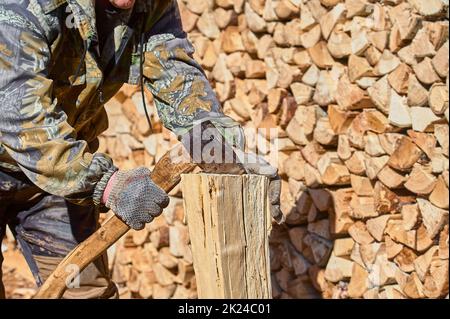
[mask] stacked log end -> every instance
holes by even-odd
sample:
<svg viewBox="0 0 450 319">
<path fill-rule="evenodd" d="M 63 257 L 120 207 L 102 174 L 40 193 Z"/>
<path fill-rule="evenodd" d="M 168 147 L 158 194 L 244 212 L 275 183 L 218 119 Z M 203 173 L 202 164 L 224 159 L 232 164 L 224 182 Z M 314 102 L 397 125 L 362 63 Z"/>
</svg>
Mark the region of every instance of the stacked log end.
<svg viewBox="0 0 450 319">
<path fill-rule="evenodd" d="M 448 116 L 448 8 L 445 0 L 413 0 L 401 1 L 331 0 L 181 0 L 180 7 L 185 29 L 196 49 L 195 57 L 205 70 L 222 104 L 225 113 L 241 123 L 246 129 L 278 128 L 278 150 L 272 151 L 260 143 L 258 150 L 277 166 L 283 179 L 282 209 L 287 221 L 282 225 L 274 225 L 270 240 L 273 297 L 278 298 L 440 298 L 448 296 L 448 165 Z M 118 247 L 114 267 L 117 281 L 123 286 L 124 295 L 144 298 L 195 297 L 195 282 L 180 192 L 175 189 L 171 206 L 158 221 L 148 226 L 144 232 L 130 234 Z M 150 95 L 148 100 L 153 121 L 153 134 L 148 130 L 139 95 L 135 88 L 126 86 L 108 105 L 111 127 L 102 137 L 102 150 L 110 153 L 122 169 L 145 165 L 149 167 L 177 140 L 160 124 Z M 264 140 L 266 135 L 255 137 Z"/>
</svg>

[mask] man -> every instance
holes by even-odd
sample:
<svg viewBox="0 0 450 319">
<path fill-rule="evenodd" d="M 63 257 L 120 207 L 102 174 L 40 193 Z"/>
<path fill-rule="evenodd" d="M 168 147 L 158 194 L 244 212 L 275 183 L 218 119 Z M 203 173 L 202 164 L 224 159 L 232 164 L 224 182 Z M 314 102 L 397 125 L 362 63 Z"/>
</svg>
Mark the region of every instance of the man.
<svg viewBox="0 0 450 319">
<path fill-rule="evenodd" d="M 123 83 L 142 84 L 150 90 L 155 98 L 157 110 L 164 125 L 184 141 L 195 123 L 214 128 L 232 146 L 242 149 L 242 133 L 234 121 L 222 114 L 220 106 L 200 66 L 192 58 L 193 48 L 182 29 L 178 8 L 175 0 L 0 0 L 0 239 L 4 234 L 6 225 L 10 226 L 39 285 L 43 282 L 68 252 L 97 229 L 98 213 L 110 209 L 132 228 L 140 230 L 168 205 L 168 195 L 152 182 L 148 168 L 139 168 L 129 171 L 118 171 L 108 155 L 97 153 L 98 137 L 108 126 L 103 104 L 119 90 Z M 117 291 L 109 276 L 105 254 L 80 274 L 80 286 L 66 290 L 64 298 L 116 298 Z M 247 165 L 240 159 L 240 163 L 246 172 L 266 174 L 272 178 L 271 189 L 274 216 L 279 217 L 279 181 L 275 170 L 265 162 L 261 165 Z M 0 283 L 0 297 L 5 293 Z M 227 133 L 227 128 L 232 129 L 233 134 Z"/>
</svg>

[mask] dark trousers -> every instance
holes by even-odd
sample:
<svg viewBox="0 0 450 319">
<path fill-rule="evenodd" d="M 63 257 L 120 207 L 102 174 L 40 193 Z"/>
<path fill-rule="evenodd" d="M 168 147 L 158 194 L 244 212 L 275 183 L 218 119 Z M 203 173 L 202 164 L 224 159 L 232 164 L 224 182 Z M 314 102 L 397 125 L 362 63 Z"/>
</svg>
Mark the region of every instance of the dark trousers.
<svg viewBox="0 0 450 319">
<path fill-rule="evenodd" d="M 30 182 L 26 176 L 21 173 L 15 173 L 5 172 L 0 169 L 0 241 L 4 237 L 7 224 L 11 229 L 28 264 L 36 280 L 38 286 L 43 283 L 63 258 L 75 247 L 95 231 L 98 226 L 98 214 L 93 206 L 80 206 L 72 204 L 63 198 L 46 193 Z M 110 279 L 106 254 L 105 254 L 86 268 L 65 293 L 64 298 L 117 298 L 117 289 Z M 0 298 L 4 298 L 4 290 L 1 281 L 1 263 L 3 258 L 0 250 Z M 73 273 L 77 269 L 68 269 L 68 273 Z"/>
</svg>

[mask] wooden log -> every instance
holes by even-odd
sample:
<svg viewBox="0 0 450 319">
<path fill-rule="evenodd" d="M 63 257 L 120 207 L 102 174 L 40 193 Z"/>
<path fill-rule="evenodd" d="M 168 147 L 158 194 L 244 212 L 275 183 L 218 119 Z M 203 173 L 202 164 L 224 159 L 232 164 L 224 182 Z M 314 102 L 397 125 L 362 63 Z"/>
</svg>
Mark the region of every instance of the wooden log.
<svg viewBox="0 0 450 319">
<path fill-rule="evenodd" d="M 311 165 L 316 168 L 317 168 L 317 164 L 322 155 L 326 153 L 326 150 L 318 143 L 314 141 L 310 142 L 306 146 L 301 149 L 301 153 L 304 159 Z"/>
<path fill-rule="evenodd" d="M 350 260 L 335 256 L 332 254 L 330 259 L 326 267 L 325 272 L 325 279 L 331 282 L 338 282 L 342 280 L 347 280 L 352 277 L 352 272 L 354 263 Z"/>
<path fill-rule="evenodd" d="M 365 268 L 355 263 L 353 267 L 352 275 L 348 286 L 348 296 L 351 298 L 361 298 L 367 290 L 368 288 L 368 278 L 369 274 Z"/>
<path fill-rule="evenodd" d="M 417 64 L 413 65 L 413 69 L 416 76 L 418 80 L 422 83 L 426 85 L 430 85 L 436 82 L 440 81 L 439 75 L 436 72 L 432 65 L 431 59 L 427 57 L 423 60 L 423 61 Z"/>
<path fill-rule="evenodd" d="M 271 221 L 266 197 L 267 193 L 268 182 L 266 178 L 258 176 L 246 176 L 212 175 L 182 175 L 182 182 L 186 212 L 189 222 L 189 226 L 199 298 L 271 298 L 270 264 L 269 260 L 268 237 Z M 242 247 L 237 249 L 228 249 L 231 247 Z"/>
<path fill-rule="evenodd" d="M 372 101 L 379 110 L 385 114 L 389 114 L 390 107 L 391 103 L 390 97 L 391 93 L 391 88 L 388 81 L 388 76 L 385 76 L 380 79 L 372 86 L 367 89 L 367 92 Z"/>
<path fill-rule="evenodd" d="M 339 238 L 341 239 L 336 239 L 334 242 L 333 250 L 333 254 L 337 257 L 349 257 L 352 251 L 355 244 L 354 240 L 351 238 Z"/>
<path fill-rule="evenodd" d="M 383 215 L 378 217 L 377 217 L 367 220 L 366 224 L 368 232 L 379 242 L 381 242 L 383 238 L 385 229 L 386 229 L 387 223 L 390 217 L 389 215 Z"/>
<path fill-rule="evenodd" d="M 374 239 L 370 234 L 367 229 L 367 227 L 364 222 L 358 221 L 349 227 L 348 231 L 350 235 L 354 240 L 356 242 L 360 244 L 368 244 L 373 243 Z"/>
<path fill-rule="evenodd" d="M 428 98 L 428 102 L 430 107 L 433 111 L 435 114 L 439 115 L 444 114 L 444 113 L 448 108 L 449 100 L 449 96 L 448 89 L 446 85 L 440 83 L 436 83 L 431 87 Z"/>
<path fill-rule="evenodd" d="M 442 149 L 443 154 L 447 157 L 449 156 L 449 128 L 448 124 L 441 124 L 437 125 L 438 124 L 434 125 L 434 132 L 437 139 Z"/>
<path fill-rule="evenodd" d="M 391 167 L 398 170 L 406 171 L 412 168 L 414 164 L 418 161 L 422 153 L 422 152 L 413 142 L 410 138 L 405 136 L 403 139 L 401 139 L 396 149 L 392 155 L 391 155 L 387 164 Z"/>
<path fill-rule="evenodd" d="M 307 50 L 314 64 L 320 68 L 323 69 L 331 68 L 334 64 L 334 60 L 330 54 L 327 48 L 326 42 L 325 41 L 321 41 L 316 44 L 316 45 L 312 47 Z"/>
<path fill-rule="evenodd" d="M 434 156 L 436 145 L 436 139 L 432 134 L 428 134 L 414 131 L 412 130 L 408 130 L 407 133 L 411 139 L 431 160 Z"/>
<path fill-rule="evenodd" d="M 449 43 L 447 40 L 446 43 L 438 50 L 436 54 L 432 59 L 432 64 L 434 68 L 434 69 L 439 76 L 443 78 L 447 76 L 448 75 L 449 63 Z"/>
<path fill-rule="evenodd" d="M 434 238 L 442 229 L 448 222 L 449 218 L 449 212 L 445 210 L 439 208 L 433 205 L 428 201 L 419 197 L 417 200 L 419 207 L 423 220 L 424 225 L 427 231 L 427 233 L 430 238 Z"/>
<path fill-rule="evenodd" d="M 350 203 L 352 196 L 353 192 L 351 188 L 342 188 L 344 189 L 339 189 L 333 192 L 332 193 L 334 208 L 330 216 L 330 229 L 332 234 L 337 235 L 347 234 L 350 226 L 354 223 L 350 216 L 349 212 L 350 208 Z"/>
<path fill-rule="evenodd" d="M 354 82 L 362 77 L 366 76 L 370 76 L 373 75 L 373 70 L 372 68 L 365 58 L 359 57 L 355 55 L 350 55 L 348 62 L 348 74 L 350 81 Z"/>
<path fill-rule="evenodd" d="M 427 91 L 417 79 L 416 76 L 412 75 L 409 77 L 408 88 L 408 95 L 407 99 L 408 105 L 413 106 L 421 106 L 425 105 L 428 101 L 428 93 Z"/>
<path fill-rule="evenodd" d="M 320 28 L 322 32 L 323 38 L 327 41 L 333 29 L 338 22 L 344 18 L 346 10 L 345 5 L 341 3 L 339 3 L 331 10 L 326 14 L 321 17 L 320 22 Z"/>
<path fill-rule="evenodd" d="M 415 166 L 412 171 L 410 175 L 405 183 L 404 187 L 414 193 L 421 195 L 426 195 L 430 194 L 433 190 L 436 184 L 436 178 L 421 166 Z"/>
<path fill-rule="evenodd" d="M 432 192 L 429 197 L 430 202 L 434 205 L 440 208 L 444 209 L 448 209 L 449 207 L 449 191 L 448 187 L 445 182 L 443 177 L 439 176 L 437 180 L 434 188 Z"/>
</svg>

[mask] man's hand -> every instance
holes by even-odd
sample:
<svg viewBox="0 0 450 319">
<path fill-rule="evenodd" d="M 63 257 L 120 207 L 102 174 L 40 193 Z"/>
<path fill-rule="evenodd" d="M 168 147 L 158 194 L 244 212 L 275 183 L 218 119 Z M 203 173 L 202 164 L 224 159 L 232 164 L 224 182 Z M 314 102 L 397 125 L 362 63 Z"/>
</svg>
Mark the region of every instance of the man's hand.
<svg viewBox="0 0 450 319">
<path fill-rule="evenodd" d="M 280 209 L 281 179 L 278 175 L 278 170 L 269 164 L 263 157 L 251 152 L 246 153 L 241 149 L 243 145 L 239 146 L 232 145 L 226 141 L 223 135 L 219 132 L 215 126 L 208 122 L 205 122 L 194 128 L 186 134 L 181 136 L 180 139 L 190 155 L 193 161 L 206 173 L 226 174 L 253 174 L 266 176 L 270 179 L 269 190 L 269 199 L 271 206 L 271 216 L 279 223 L 283 223 L 283 216 Z"/>
<path fill-rule="evenodd" d="M 120 217 L 127 225 L 136 230 L 140 230 L 144 228 L 145 224 L 152 222 L 154 218 L 160 215 L 165 207 L 169 205 L 169 197 L 164 191 L 153 182 L 150 176 L 151 171 L 144 167 L 126 171 L 119 171 L 112 176 L 105 190 L 106 197 L 105 201 L 106 207 L 112 209 L 114 213 Z"/>
<path fill-rule="evenodd" d="M 269 199 L 271 206 L 271 214 L 274 219 L 279 223 L 283 223 L 283 215 L 280 209 L 281 180 L 278 174 L 278 170 L 272 166 L 261 156 L 257 155 L 254 153 L 244 153 L 243 151 L 236 149 L 235 152 L 240 162 L 244 168 L 247 174 L 251 174 L 262 175 L 268 177 L 270 181 L 268 192 Z"/>
</svg>

